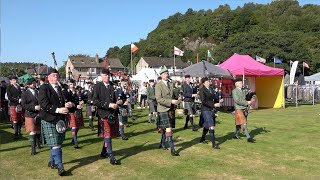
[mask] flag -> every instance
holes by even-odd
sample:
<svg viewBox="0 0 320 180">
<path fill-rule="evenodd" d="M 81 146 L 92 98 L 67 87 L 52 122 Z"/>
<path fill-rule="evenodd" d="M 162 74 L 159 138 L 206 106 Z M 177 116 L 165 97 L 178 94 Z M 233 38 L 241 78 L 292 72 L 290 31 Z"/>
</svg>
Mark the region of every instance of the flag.
<svg viewBox="0 0 320 180">
<path fill-rule="evenodd" d="M 131 52 L 133 53 L 137 51 L 138 49 L 138 47 L 132 43 L 131 44 Z"/>
<path fill-rule="evenodd" d="M 307 63 L 303 62 L 303 67 L 308 68 L 309 70 L 309 65 Z"/>
<path fill-rule="evenodd" d="M 54 52 L 50 53 L 52 54 L 52 57 L 54 61 L 54 68 L 58 71 L 57 61 L 56 61 L 55 57 L 55 53 Z"/>
<path fill-rule="evenodd" d="M 274 58 L 274 63 L 277 64 L 282 64 L 282 59 L 276 58 Z"/>
<path fill-rule="evenodd" d="M 266 63 L 266 59 L 258 56 L 256 54 L 256 61 L 260 62 L 264 64 Z"/>
<path fill-rule="evenodd" d="M 183 56 L 184 51 L 183 51 L 178 48 L 174 46 L 174 55 Z"/>
</svg>

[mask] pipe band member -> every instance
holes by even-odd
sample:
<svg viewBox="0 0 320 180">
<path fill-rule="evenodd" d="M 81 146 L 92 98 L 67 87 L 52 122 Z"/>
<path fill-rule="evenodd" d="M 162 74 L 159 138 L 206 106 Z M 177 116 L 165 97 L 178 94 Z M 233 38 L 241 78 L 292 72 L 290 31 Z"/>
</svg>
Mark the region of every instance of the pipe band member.
<svg viewBox="0 0 320 180">
<path fill-rule="evenodd" d="M 50 157 L 48 165 L 50 167 L 53 169 L 58 168 L 58 175 L 62 176 L 66 175 L 66 171 L 64 169 L 62 161 L 62 149 L 61 147 L 65 138 L 65 130 L 64 132 L 65 127 L 66 116 L 69 110 L 73 106 L 71 102 L 66 102 L 61 87 L 58 83 L 59 74 L 55 69 L 49 73 L 48 79 L 49 83 L 41 85 L 39 91 L 40 112 L 41 122 L 42 131 L 47 145 L 50 146 Z M 57 128 L 57 124 L 61 124 L 65 126 L 61 126 L 60 126 L 62 130 L 58 132 Z"/>
<path fill-rule="evenodd" d="M 34 78 L 29 78 L 26 83 L 27 87 L 26 91 L 22 93 L 21 100 L 21 105 L 25 112 L 24 117 L 25 115 L 25 128 L 27 133 L 29 133 L 29 138 L 31 145 L 31 155 L 35 155 L 36 153 L 36 146 L 39 150 L 40 148 L 41 140 L 41 120 L 39 117 L 40 107 L 38 99 L 39 92 L 36 88 L 36 79 Z"/>
<path fill-rule="evenodd" d="M 217 143 L 216 145 L 215 138 L 215 123 L 216 125 L 215 113 L 214 111 L 216 107 L 220 107 L 219 97 L 217 93 L 210 86 L 211 81 L 206 77 L 205 77 L 201 79 L 201 83 L 204 85 L 200 88 L 200 91 L 199 95 L 202 103 L 201 110 L 201 117 L 203 121 L 202 128 L 203 126 L 203 131 L 202 136 L 200 140 L 200 143 L 207 144 L 206 140 L 205 142 L 205 137 L 208 131 L 209 131 L 210 138 L 212 143 L 212 148 L 216 149 L 220 149 L 220 148 Z"/>
<path fill-rule="evenodd" d="M 155 95 L 158 106 L 157 109 L 159 113 L 159 117 L 157 121 L 157 127 L 161 133 L 161 139 L 159 148 L 166 149 L 165 145 L 166 137 L 168 140 L 168 142 L 171 149 L 171 155 L 174 156 L 179 156 L 179 153 L 175 150 L 173 141 L 172 136 L 172 128 L 174 128 L 175 122 L 174 105 L 178 105 L 181 101 L 180 97 L 178 100 L 174 99 L 173 98 L 173 92 L 174 88 L 173 83 L 169 81 L 169 75 L 168 70 L 165 66 L 161 66 L 160 71 L 161 81 L 158 82 L 155 88 Z"/>
<path fill-rule="evenodd" d="M 152 123 L 155 122 L 155 121 L 158 117 L 157 106 L 157 102 L 155 96 L 155 83 L 153 79 L 150 79 L 149 82 L 150 85 L 147 90 L 148 103 L 149 107 L 149 118 L 148 123 Z M 155 120 L 153 120 L 153 115 L 155 118 Z"/>
<path fill-rule="evenodd" d="M 13 75 L 11 76 L 10 77 L 10 84 L 7 88 L 7 94 L 9 101 L 9 108 L 10 120 L 13 124 L 14 132 L 15 130 L 14 139 L 17 139 L 21 137 L 21 128 L 23 124 L 24 118 L 23 113 L 21 106 L 21 96 L 22 92 L 21 88 L 17 82 L 17 76 Z M 16 107 L 20 107 L 20 109 L 17 113 L 18 108 Z"/>
<path fill-rule="evenodd" d="M 246 98 L 245 94 L 242 90 L 243 86 L 243 83 L 241 78 L 237 78 L 235 81 L 235 89 L 233 89 L 232 94 L 234 100 L 235 112 L 235 125 L 236 125 L 234 138 L 236 139 L 240 139 L 239 132 L 242 126 L 244 130 L 244 132 L 247 138 L 247 141 L 252 143 L 255 142 L 255 138 L 254 140 L 249 134 L 247 124 L 247 119 L 248 113 L 245 113 L 249 105 L 250 106 L 252 102 L 253 101 L 248 101 L 244 98 Z"/>
<path fill-rule="evenodd" d="M 191 82 L 190 75 L 185 75 L 185 82 L 183 83 L 183 87 L 184 105 L 184 112 L 186 116 L 186 119 L 184 129 L 187 129 L 189 120 L 192 126 L 192 131 L 197 131 L 197 129 L 194 124 L 194 119 L 196 112 L 194 100 L 197 95 L 196 91 L 191 85 L 190 80 Z"/>
<path fill-rule="evenodd" d="M 93 119 L 94 121 L 94 114 L 96 113 L 96 109 L 93 109 L 93 85 L 90 81 L 88 84 L 88 90 L 86 92 L 87 99 L 86 108 L 86 115 L 89 119 L 89 125 L 88 127 L 92 130 L 94 130 Z"/>
<path fill-rule="evenodd" d="M 126 82 L 124 79 L 122 79 L 119 86 L 115 91 L 115 98 L 118 100 L 122 100 L 123 104 L 119 106 L 118 116 L 119 124 L 119 130 L 122 140 L 128 140 L 128 138 L 125 134 L 124 132 L 125 126 L 128 127 L 128 110 L 129 112 L 128 106 L 129 102 L 130 104 L 130 100 L 127 96 Z"/>
<path fill-rule="evenodd" d="M 81 87 L 79 87 L 75 88 L 74 85 L 75 81 L 71 80 L 68 85 L 68 89 L 69 90 L 65 91 L 65 95 L 67 102 L 71 102 L 73 105 L 73 107 L 69 109 L 69 113 L 67 116 L 68 127 L 71 128 L 72 137 L 71 144 L 72 145 L 73 145 L 75 149 L 79 149 L 78 140 L 77 136 L 79 129 L 84 127 L 84 123 L 82 111 L 82 107 L 84 103 L 84 96 L 81 91 Z"/>
<path fill-rule="evenodd" d="M 115 97 L 115 93 L 113 85 L 110 81 L 110 73 L 108 69 L 102 69 L 101 74 L 102 82 L 97 83 L 94 88 L 93 103 L 97 107 L 98 127 L 98 136 L 104 138 L 104 142 L 100 156 L 102 158 L 110 158 L 110 164 L 114 165 L 121 164 L 114 156 L 112 148 L 112 137 L 117 137 L 119 133 L 118 110 L 119 106 L 123 103 L 121 99 L 117 101 Z"/>
</svg>

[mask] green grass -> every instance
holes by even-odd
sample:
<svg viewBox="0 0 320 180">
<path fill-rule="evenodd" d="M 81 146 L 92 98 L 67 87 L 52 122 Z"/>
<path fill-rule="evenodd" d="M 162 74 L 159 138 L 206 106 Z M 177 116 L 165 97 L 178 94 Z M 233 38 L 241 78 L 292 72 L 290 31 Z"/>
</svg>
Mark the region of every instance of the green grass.
<svg viewBox="0 0 320 180">
<path fill-rule="evenodd" d="M 160 137 L 155 128 L 155 124 L 147 124 L 147 110 L 135 110 L 135 114 L 139 117 L 134 123 L 130 120 L 131 127 L 125 129 L 129 137 L 129 141 L 124 141 L 119 138 L 113 140 L 113 149 L 117 159 L 121 160 L 121 166 L 112 166 L 107 159 L 99 159 L 102 143 L 102 139 L 98 138 L 95 131 L 84 128 L 79 131 L 79 143 L 82 148 L 75 150 L 70 144 L 72 132 L 68 131 L 63 147 L 63 158 L 64 166 L 68 173 L 67 179 L 77 178 L 82 179 L 214 179 L 320 179 L 320 143 L 319 139 L 320 127 L 319 105 L 304 105 L 297 107 L 290 107 L 286 109 L 265 109 L 254 111 L 249 115 L 248 121 L 250 134 L 258 141 L 253 144 L 247 142 L 244 135 L 240 141 L 232 139 L 234 128 L 233 116 L 229 113 L 219 113 L 218 122 L 216 129 L 216 137 L 220 144 L 221 150 L 213 150 L 210 145 L 198 144 L 202 131 L 195 132 L 183 129 L 184 121 L 184 116 L 176 118 L 177 126 L 173 131 L 175 147 L 180 153 L 181 157 L 172 157 L 169 150 L 165 151 L 158 148 Z M 8 122 L 1 121 L 0 126 L 1 137 L 0 158 L 0 179 L 54 179 L 59 178 L 57 171 L 47 167 L 49 148 L 44 146 L 35 156 L 31 156 L 28 135 L 24 132 L 22 140 L 13 141 L 13 132 Z M 88 125 L 87 118 L 84 125 Z M 198 116 L 195 121 L 198 122 Z"/>
</svg>

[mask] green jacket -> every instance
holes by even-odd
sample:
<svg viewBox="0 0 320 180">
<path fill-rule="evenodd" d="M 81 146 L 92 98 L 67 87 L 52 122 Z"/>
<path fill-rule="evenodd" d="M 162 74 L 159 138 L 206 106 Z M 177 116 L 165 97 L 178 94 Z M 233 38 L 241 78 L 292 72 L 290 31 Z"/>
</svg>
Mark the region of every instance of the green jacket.
<svg viewBox="0 0 320 180">
<path fill-rule="evenodd" d="M 245 94 L 241 89 L 237 88 L 235 88 L 232 92 L 232 97 L 233 95 L 235 109 L 243 109 L 247 108 L 248 104 L 245 98 Z"/>
<path fill-rule="evenodd" d="M 170 89 L 165 85 L 163 81 L 161 81 L 157 83 L 155 89 L 155 95 L 158 106 L 157 107 L 158 112 L 166 112 L 170 109 L 171 105 L 171 103 L 173 95 L 173 90 L 174 88 L 173 83 L 169 82 Z"/>
<path fill-rule="evenodd" d="M 151 102 L 156 100 L 155 95 L 155 88 L 149 87 L 147 89 L 147 94 L 148 102 Z"/>
</svg>

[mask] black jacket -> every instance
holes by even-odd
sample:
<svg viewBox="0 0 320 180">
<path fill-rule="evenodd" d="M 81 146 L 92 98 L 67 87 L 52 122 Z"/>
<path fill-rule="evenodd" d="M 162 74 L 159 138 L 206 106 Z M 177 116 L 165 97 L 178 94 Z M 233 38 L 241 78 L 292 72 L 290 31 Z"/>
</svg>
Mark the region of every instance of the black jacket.
<svg viewBox="0 0 320 180">
<path fill-rule="evenodd" d="M 107 118 L 107 117 L 110 113 L 114 113 L 114 110 L 111 108 L 109 108 L 109 104 L 111 103 L 115 103 L 116 102 L 114 88 L 110 81 L 110 83 L 109 88 L 106 87 L 103 82 L 98 82 L 94 87 L 93 103 L 96 107 L 97 105 L 97 117 L 103 118 Z"/>
<path fill-rule="evenodd" d="M 192 94 L 196 94 L 194 93 L 194 89 L 190 86 L 192 84 L 188 85 L 187 83 L 184 83 L 183 86 L 183 90 L 184 102 L 194 102 L 194 99 L 196 98 L 192 97 Z"/>
<path fill-rule="evenodd" d="M 210 111 L 214 109 L 214 103 L 218 103 L 219 101 L 219 97 L 214 90 L 210 87 L 212 93 L 204 86 L 203 85 L 200 89 L 200 98 L 202 103 L 201 107 L 201 111 Z"/>
<path fill-rule="evenodd" d="M 39 105 L 38 98 L 38 92 L 39 91 L 35 90 L 35 95 L 33 95 L 31 91 L 28 89 L 22 93 L 21 100 L 21 105 L 25 112 L 24 116 L 27 117 L 31 117 L 33 118 L 39 114 L 39 111 L 36 111 L 35 108 L 36 105 Z"/>
<path fill-rule="evenodd" d="M 18 88 L 14 87 L 14 85 L 10 84 L 7 88 L 7 95 L 10 102 L 9 103 L 10 106 L 15 106 L 19 104 L 19 100 L 21 97 L 22 91 L 20 87 L 20 86 L 17 85 Z"/>
<path fill-rule="evenodd" d="M 65 106 L 65 99 L 63 93 L 62 95 L 62 90 L 60 86 L 59 85 L 59 89 L 61 93 L 60 98 L 59 96 L 52 86 L 49 84 L 43 84 L 42 86 L 41 84 L 39 91 L 39 95 L 38 99 L 40 103 L 41 110 L 40 111 L 40 117 L 46 121 L 50 121 L 65 120 L 65 115 L 56 113 L 55 112 L 57 108 L 60 108 Z"/>
<path fill-rule="evenodd" d="M 87 90 L 86 92 L 87 100 L 87 104 L 90 104 L 90 106 L 93 102 L 93 88 L 91 91 Z"/>
</svg>

